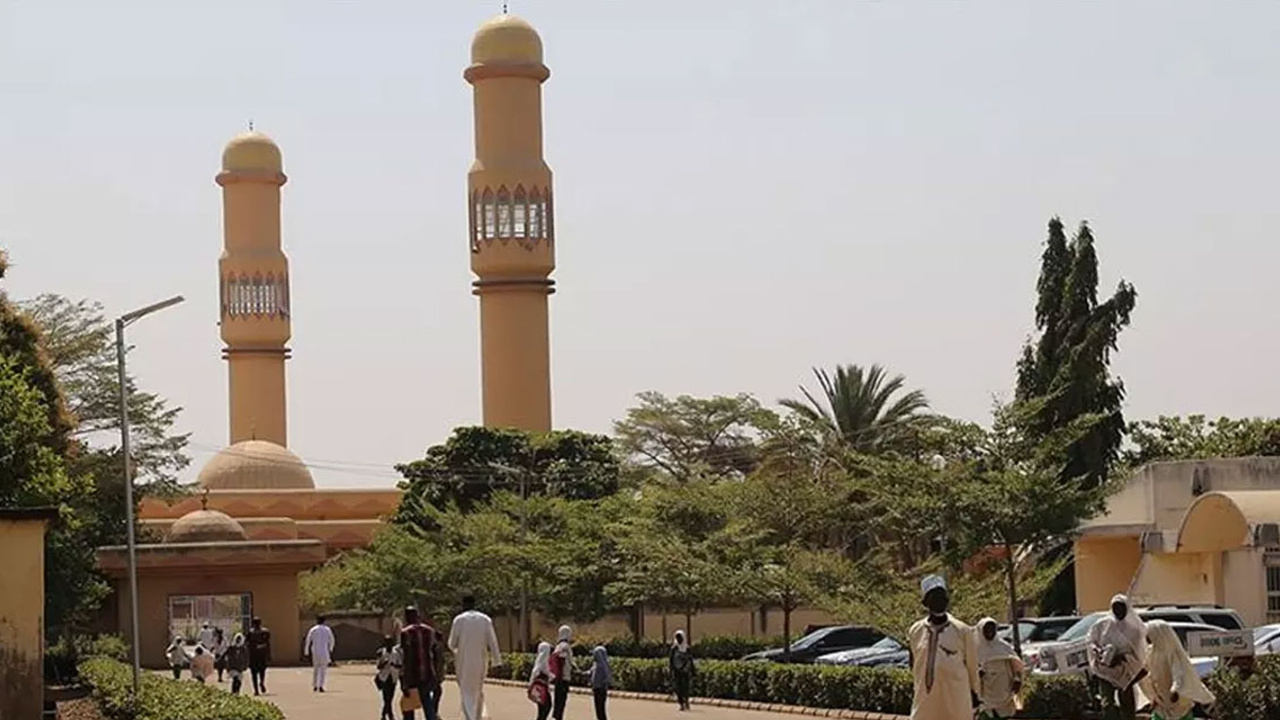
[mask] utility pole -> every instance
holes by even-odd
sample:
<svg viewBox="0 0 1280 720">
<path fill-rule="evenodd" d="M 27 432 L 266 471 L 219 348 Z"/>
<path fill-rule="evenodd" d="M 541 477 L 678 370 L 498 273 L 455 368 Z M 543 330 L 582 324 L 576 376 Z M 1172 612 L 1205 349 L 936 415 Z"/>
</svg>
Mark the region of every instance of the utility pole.
<svg viewBox="0 0 1280 720">
<path fill-rule="evenodd" d="M 522 549 L 527 544 L 527 488 L 529 469 L 516 468 L 499 463 L 490 463 L 491 467 L 507 475 L 514 476 L 518 479 L 520 495 L 519 514 L 519 528 L 518 541 Z M 530 627 L 528 608 L 528 578 L 526 570 L 522 565 L 520 570 L 521 582 L 519 605 L 519 648 L 521 652 L 527 652 Z"/>
</svg>

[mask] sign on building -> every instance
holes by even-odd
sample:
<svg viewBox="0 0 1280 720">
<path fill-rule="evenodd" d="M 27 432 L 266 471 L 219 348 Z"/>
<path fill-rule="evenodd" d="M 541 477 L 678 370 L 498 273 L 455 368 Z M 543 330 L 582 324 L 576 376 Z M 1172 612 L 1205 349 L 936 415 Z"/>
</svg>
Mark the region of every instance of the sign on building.
<svg viewBox="0 0 1280 720">
<path fill-rule="evenodd" d="M 1207 631 L 1199 632 L 1190 632 L 1187 636 L 1187 646 L 1188 654 L 1194 657 L 1231 657 L 1252 656 L 1254 652 L 1254 640 L 1252 630 L 1248 629 L 1239 630 L 1211 632 Z"/>
</svg>

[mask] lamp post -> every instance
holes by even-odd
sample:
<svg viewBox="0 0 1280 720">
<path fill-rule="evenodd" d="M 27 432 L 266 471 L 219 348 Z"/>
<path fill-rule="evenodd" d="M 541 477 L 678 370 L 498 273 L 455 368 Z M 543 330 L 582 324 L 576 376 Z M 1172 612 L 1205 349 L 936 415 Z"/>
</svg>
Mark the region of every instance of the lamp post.
<svg viewBox="0 0 1280 720">
<path fill-rule="evenodd" d="M 133 699 L 136 706 L 140 679 L 140 657 L 139 624 L 133 481 L 131 469 L 129 426 L 127 403 L 128 395 L 124 335 L 124 327 L 143 317 L 181 302 L 185 299 L 181 295 L 124 314 L 115 320 L 115 329 L 120 405 L 121 448 L 123 457 L 126 511 L 127 557 L 130 593 Z"/>
</svg>

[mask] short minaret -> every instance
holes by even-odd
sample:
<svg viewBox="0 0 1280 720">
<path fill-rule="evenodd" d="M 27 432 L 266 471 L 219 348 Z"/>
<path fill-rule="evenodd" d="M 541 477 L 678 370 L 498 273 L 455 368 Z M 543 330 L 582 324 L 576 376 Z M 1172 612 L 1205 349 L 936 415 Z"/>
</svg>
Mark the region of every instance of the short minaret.
<svg viewBox="0 0 1280 720">
<path fill-rule="evenodd" d="M 476 158 L 468 174 L 471 268 L 478 279 L 473 282 L 473 291 L 480 299 L 483 411 L 484 425 L 546 432 L 551 429 L 550 357 L 548 327 L 548 297 L 554 290 L 554 230 L 551 171 L 543 159 L 541 85 L 551 74 L 544 63 L 539 34 L 524 20 L 505 13 L 482 24 L 471 44 L 471 64 L 463 75 L 473 87 Z"/>
<path fill-rule="evenodd" d="M 252 131 L 233 138 L 222 153 L 222 171 L 215 177 L 223 192 L 224 249 L 219 262 L 220 302 L 220 329 L 229 370 L 230 444 L 256 439 L 287 446 L 285 362 L 291 352 L 285 345 L 291 336 L 288 263 L 281 249 L 280 190 L 286 181 L 279 148 L 268 136 Z"/>
</svg>

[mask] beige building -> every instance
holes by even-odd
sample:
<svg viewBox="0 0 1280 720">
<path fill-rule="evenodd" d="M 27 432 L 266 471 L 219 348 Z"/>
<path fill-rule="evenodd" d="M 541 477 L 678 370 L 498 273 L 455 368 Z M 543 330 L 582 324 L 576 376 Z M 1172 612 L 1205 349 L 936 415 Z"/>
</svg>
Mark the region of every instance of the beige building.
<svg viewBox="0 0 1280 720">
<path fill-rule="evenodd" d="M 1128 593 L 1137 604 L 1208 604 L 1234 608 L 1249 625 L 1280 622 L 1280 457 L 1261 457 L 1155 463 L 1141 468 L 1109 502 L 1106 514 L 1086 524 L 1075 546 L 1077 600 L 1081 613 L 1105 609 L 1114 593 Z"/>
<path fill-rule="evenodd" d="M 47 525 L 58 517 L 57 508 L 0 508 L 0 546 L 3 550 L 5 583 L 0 587 L 0 718 L 7 720 L 39 720 L 43 712 L 44 607 L 45 537 Z"/>
</svg>

